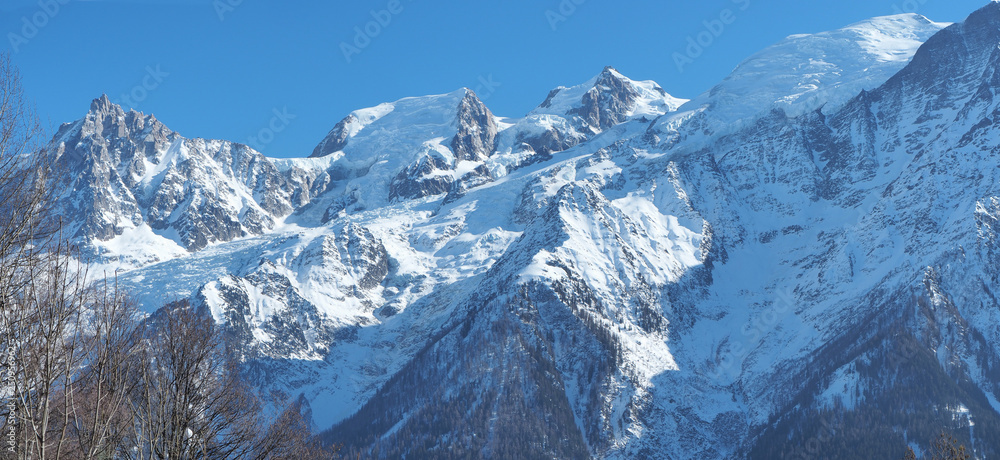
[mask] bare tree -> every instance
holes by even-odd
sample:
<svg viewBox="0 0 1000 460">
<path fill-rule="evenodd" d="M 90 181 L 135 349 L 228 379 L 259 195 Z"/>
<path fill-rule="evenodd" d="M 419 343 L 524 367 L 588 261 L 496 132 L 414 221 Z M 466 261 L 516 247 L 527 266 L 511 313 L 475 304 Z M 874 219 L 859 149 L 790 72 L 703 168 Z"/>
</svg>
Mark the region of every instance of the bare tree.
<svg viewBox="0 0 1000 460">
<path fill-rule="evenodd" d="M 43 225 L 44 206 L 47 201 L 44 162 L 39 155 L 35 155 L 42 130 L 33 109 L 24 96 L 19 73 L 6 52 L 0 52 L 0 327 L 0 351 L 6 359 L 0 360 L 0 368 L 5 376 L 3 394 L 8 403 L 15 400 L 23 405 L 25 393 L 16 393 L 25 389 L 26 382 L 17 380 L 33 370 L 23 369 L 16 363 L 25 356 L 20 352 L 36 353 L 46 346 L 27 339 L 26 332 L 51 333 L 69 323 L 71 319 L 54 311 L 49 311 L 60 322 L 45 330 L 31 323 L 38 320 L 39 311 L 28 312 L 25 303 L 57 307 L 38 289 L 32 289 L 29 285 L 34 282 L 54 282 L 62 275 L 57 267 L 45 267 L 39 258 L 41 239 L 51 227 Z M 31 431 L 23 430 L 17 434 L 26 440 L 49 436 L 34 425 Z M 9 409 L 13 404 L 3 404 L 0 408 L 4 420 L 12 420 L 18 413 Z M 57 389 L 55 380 L 48 375 L 48 383 L 37 382 L 44 391 Z M 51 366 L 40 372 L 48 373 L 66 362 L 51 360 L 41 365 Z M 46 394 L 43 399 L 51 403 L 52 394 Z M 48 426 L 49 419 L 42 417 L 39 421 Z M 48 275 L 40 281 L 37 275 Z"/>
<path fill-rule="evenodd" d="M 13 307 L 0 311 L 0 324 L 4 332 L 3 344 L 9 360 L 7 375 L 12 397 L 16 405 L 16 423 L 21 435 L 20 455 L 24 458 L 59 458 L 67 446 L 69 424 L 74 396 L 73 378 L 85 363 L 84 344 L 83 313 L 89 294 L 78 266 L 60 250 L 50 253 L 38 254 L 30 251 L 31 257 L 19 273 L 27 279 L 8 299 Z"/>
<path fill-rule="evenodd" d="M 88 333 L 84 341 L 87 364 L 74 383 L 70 429 L 78 456 L 83 459 L 112 458 L 125 442 L 132 424 L 129 410 L 129 397 L 136 382 L 135 375 L 139 371 L 138 363 L 134 358 L 140 351 L 138 337 L 138 313 L 132 302 L 115 287 L 106 284 L 95 296 L 95 301 L 87 318 Z"/>
<path fill-rule="evenodd" d="M 278 417 L 267 434 L 280 444 L 266 457 L 258 457 L 286 460 L 311 459 L 328 459 L 335 458 L 338 450 L 337 446 L 330 447 L 325 445 L 316 437 L 311 435 L 310 428 L 306 419 L 302 416 L 300 404 L 296 402 L 289 405 Z"/>
<path fill-rule="evenodd" d="M 966 460 L 971 458 L 964 445 L 960 445 L 957 439 L 943 431 L 932 445 L 931 448 L 932 460 Z"/>
<path fill-rule="evenodd" d="M 48 263 L 48 271 L 28 285 L 22 308 L 11 310 L 21 315 L 11 321 L 4 315 L 5 324 L 20 324 L 11 336 L 25 338 L 17 343 L 14 392 L 18 407 L 17 422 L 22 436 L 18 443 L 17 458 L 237 459 L 310 459 L 333 458 L 335 452 L 320 445 L 312 435 L 296 404 L 291 405 L 272 422 L 266 418 L 260 402 L 240 375 L 238 364 L 223 345 L 212 317 L 183 302 L 172 304 L 140 322 L 136 308 L 113 287 L 88 288 L 68 263 Z"/>
<path fill-rule="evenodd" d="M 928 455 L 924 457 L 930 460 L 966 460 L 972 458 L 971 454 L 967 452 L 966 446 L 959 444 L 958 440 L 946 432 L 942 432 L 936 440 L 932 444 Z M 918 458 L 912 448 L 908 447 L 903 460 L 916 460 Z"/>
<path fill-rule="evenodd" d="M 25 279 L 17 275 L 30 258 L 28 252 L 44 233 L 53 233 L 52 221 L 43 224 L 44 207 L 48 201 L 48 192 L 46 188 L 46 163 L 42 155 L 37 155 L 42 129 L 33 108 L 24 96 L 19 72 L 11 61 L 9 53 L 0 51 L 0 300 L 2 309 L 11 307 L 8 297 L 22 287 Z"/>
<path fill-rule="evenodd" d="M 185 300 L 159 310 L 151 319 L 141 352 L 137 355 L 140 362 L 139 381 L 133 392 L 132 405 L 135 427 L 131 441 L 122 454 L 134 459 L 219 459 L 332 458 L 333 454 L 312 443 L 308 427 L 296 410 L 287 410 L 272 424 L 266 420 L 259 400 L 241 377 L 238 364 L 224 345 L 213 319 L 207 312 L 196 310 Z"/>
</svg>

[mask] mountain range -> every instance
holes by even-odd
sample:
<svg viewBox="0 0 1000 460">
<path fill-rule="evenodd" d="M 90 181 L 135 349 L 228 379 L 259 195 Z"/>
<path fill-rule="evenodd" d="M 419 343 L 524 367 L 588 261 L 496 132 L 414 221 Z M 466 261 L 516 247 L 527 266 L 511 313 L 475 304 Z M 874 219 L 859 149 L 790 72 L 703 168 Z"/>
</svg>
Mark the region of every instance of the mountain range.
<svg viewBox="0 0 1000 460">
<path fill-rule="evenodd" d="M 44 152 L 53 166 L 54 207 L 93 272 L 114 277 L 149 312 L 174 299 L 191 299 L 237 338 L 247 378 L 274 405 L 297 399 L 308 409 L 314 431 L 352 457 L 411 458 L 901 458 L 907 447 L 924 452 L 942 429 L 952 433 L 980 458 L 1000 456 L 1000 47 L 1000 3 L 992 2 L 958 24 L 936 23 L 914 14 L 874 18 L 831 32 L 791 36 L 743 61 L 726 79 L 693 100 L 676 99 L 653 81 L 633 81 L 610 66 L 581 85 L 555 88 L 524 118 L 497 117 L 472 90 L 405 99 L 351 112 L 303 158 L 276 159 L 231 141 L 185 138 L 155 118 L 96 98 L 83 119 L 62 125 Z"/>
</svg>

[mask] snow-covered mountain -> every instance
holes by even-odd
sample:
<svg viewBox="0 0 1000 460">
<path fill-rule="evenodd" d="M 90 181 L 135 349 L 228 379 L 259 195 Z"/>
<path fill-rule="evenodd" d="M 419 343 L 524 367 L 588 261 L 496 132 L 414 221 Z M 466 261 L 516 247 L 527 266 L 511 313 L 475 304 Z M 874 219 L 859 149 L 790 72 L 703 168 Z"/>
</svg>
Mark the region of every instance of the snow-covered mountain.
<svg viewBox="0 0 1000 460">
<path fill-rule="evenodd" d="M 63 126 L 48 149 L 65 193 L 56 204 L 90 258 L 106 267 L 152 311 L 167 298 L 192 298 L 241 341 L 247 374 L 265 395 L 278 399 L 305 397 L 318 432 L 347 451 L 380 458 L 659 458 L 900 457 L 908 444 L 922 450 L 943 429 L 953 432 L 982 459 L 1000 454 L 1000 127 L 1000 4 L 992 2 L 960 24 L 946 26 L 912 14 L 871 19 L 834 32 L 790 37 L 748 59 L 714 89 L 690 101 L 675 99 L 653 82 L 634 82 L 610 67 L 582 85 L 556 89 L 525 118 L 497 118 L 471 90 L 407 99 L 353 112 L 333 127 L 308 158 L 273 160 L 237 143 L 184 138 L 155 119 L 96 99 L 85 119 Z"/>
<path fill-rule="evenodd" d="M 872 91 L 905 66 L 922 43 L 949 24 L 933 22 L 922 16 L 911 13 L 870 19 L 830 32 L 794 35 L 759 52 L 744 61 L 723 81 L 708 92 L 693 100 L 687 107 L 710 106 L 721 122 L 730 123 L 757 115 L 762 109 L 775 108 L 783 110 L 790 116 L 797 116 L 823 108 L 827 111 L 837 110 L 863 90 Z"/>
</svg>

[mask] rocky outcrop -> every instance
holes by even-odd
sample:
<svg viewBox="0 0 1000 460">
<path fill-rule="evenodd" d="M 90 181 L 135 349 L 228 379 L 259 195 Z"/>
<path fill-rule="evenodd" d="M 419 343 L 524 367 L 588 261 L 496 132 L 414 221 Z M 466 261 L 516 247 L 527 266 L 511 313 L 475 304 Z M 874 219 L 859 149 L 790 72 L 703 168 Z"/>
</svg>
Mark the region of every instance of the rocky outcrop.
<svg viewBox="0 0 1000 460">
<path fill-rule="evenodd" d="M 71 191 L 60 196 L 55 205 L 65 220 L 73 225 L 72 236 L 83 242 L 110 240 L 129 229 L 147 225 L 156 231 L 176 232 L 179 244 L 193 252 L 208 245 L 266 231 L 279 219 L 292 211 L 293 187 L 268 159 L 244 145 L 223 141 L 183 138 L 152 117 L 134 111 L 126 112 L 103 96 L 92 103 L 90 112 L 80 121 L 62 126 L 48 149 L 55 172 L 56 189 Z"/>
<path fill-rule="evenodd" d="M 635 88 L 628 79 L 623 77 L 611 67 L 606 67 L 596 80 L 592 89 L 588 91 L 583 95 L 580 106 L 570 110 L 567 114 L 580 116 L 587 127 L 596 132 L 600 132 L 626 120 L 631 110 L 635 108 L 639 95 Z M 661 88 L 661 94 L 666 95 Z"/>
<path fill-rule="evenodd" d="M 344 149 L 347 145 L 348 140 L 351 133 L 351 125 L 359 122 L 355 115 L 348 115 L 334 126 L 334 127 L 323 140 L 315 148 L 309 158 L 314 158 L 323 157 Z"/>
<path fill-rule="evenodd" d="M 496 147 L 497 124 L 493 115 L 472 91 L 469 89 L 459 105 L 456 120 L 458 132 L 451 142 L 450 146 L 455 155 L 457 161 L 482 161 L 488 158 L 494 151 Z"/>
</svg>

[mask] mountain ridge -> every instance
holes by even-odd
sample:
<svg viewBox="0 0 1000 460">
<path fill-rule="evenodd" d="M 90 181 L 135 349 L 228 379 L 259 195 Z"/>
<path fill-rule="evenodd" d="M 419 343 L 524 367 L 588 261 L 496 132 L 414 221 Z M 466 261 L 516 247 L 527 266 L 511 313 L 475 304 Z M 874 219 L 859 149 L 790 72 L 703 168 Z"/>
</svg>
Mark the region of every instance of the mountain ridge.
<svg viewBox="0 0 1000 460">
<path fill-rule="evenodd" d="M 983 457 L 1000 452 L 1000 370 L 997 227 L 1000 174 L 997 140 L 1000 6 L 994 2 L 948 28 L 912 15 L 863 22 L 895 24 L 888 34 L 926 40 L 920 47 L 891 45 L 882 70 L 841 65 L 840 81 L 821 78 L 799 111 L 773 104 L 776 94 L 797 98 L 802 75 L 768 71 L 757 81 L 771 91 L 731 112 L 731 85 L 683 103 L 652 82 L 635 82 L 609 67 L 583 85 L 554 89 L 540 106 L 521 119 L 498 118 L 469 90 L 398 101 L 351 113 L 317 146 L 312 158 L 272 160 L 238 143 L 181 138 L 150 116 L 125 112 L 100 97 L 84 121 L 62 126 L 48 151 L 56 163 L 85 174 L 56 177 L 85 198 L 68 195 L 59 201 L 100 263 L 127 267 L 118 278 L 150 310 L 165 295 L 191 299 L 236 333 L 245 353 L 248 375 L 261 393 L 308 401 L 316 427 L 349 452 L 383 457 L 522 456 L 629 458 L 769 458 L 792 454 L 833 427 L 847 446 L 884 442 L 885 456 L 899 455 L 915 435 L 930 442 L 928 427 L 951 426 Z M 842 49 L 826 39 L 868 42 L 870 36 L 827 34 L 821 46 Z M 797 63 L 815 49 L 808 47 L 775 63 Z M 810 38 L 799 35 L 764 51 L 764 55 Z M 848 447 L 830 442 L 829 450 L 850 457 Z"/>
</svg>

